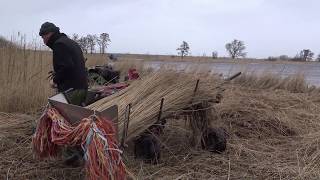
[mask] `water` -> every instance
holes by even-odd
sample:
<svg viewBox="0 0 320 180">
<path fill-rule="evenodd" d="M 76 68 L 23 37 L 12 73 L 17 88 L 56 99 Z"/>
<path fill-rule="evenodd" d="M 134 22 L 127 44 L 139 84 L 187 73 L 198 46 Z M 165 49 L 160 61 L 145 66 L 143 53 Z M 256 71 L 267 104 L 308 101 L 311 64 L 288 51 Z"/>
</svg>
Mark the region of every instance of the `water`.
<svg viewBox="0 0 320 180">
<path fill-rule="evenodd" d="M 266 63 L 262 62 L 254 63 L 224 63 L 220 62 L 208 63 L 181 62 L 171 62 L 155 61 L 151 61 L 146 64 L 147 67 L 151 67 L 157 69 L 163 66 L 179 70 L 189 70 L 198 68 L 202 69 L 216 73 L 223 74 L 223 76 L 227 77 L 239 71 L 249 73 L 255 73 L 257 74 L 264 73 L 277 75 L 283 77 L 287 77 L 293 75 L 300 74 L 304 75 L 307 82 L 310 85 L 320 86 L 320 63 L 315 62 L 305 63 Z"/>
</svg>

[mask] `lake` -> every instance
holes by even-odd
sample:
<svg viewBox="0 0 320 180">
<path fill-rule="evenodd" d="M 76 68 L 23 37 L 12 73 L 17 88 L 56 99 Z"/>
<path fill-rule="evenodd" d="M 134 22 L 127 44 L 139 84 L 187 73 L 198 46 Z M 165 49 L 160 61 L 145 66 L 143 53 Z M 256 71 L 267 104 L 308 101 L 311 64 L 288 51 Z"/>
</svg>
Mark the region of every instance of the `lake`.
<svg viewBox="0 0 320 180">
<path fill-rule="evenodd" d="M 187 70 L 198 69 L 210 71 L 216 73 L 223 74 L 224 77 L 227 77 L 235 73 L 240 71 L 244 73 L 251 73 L 262 74 L 260 73 L 278 75 L 282 77 L 286 77 L 292 75 L 299 74 L 303 74 L 308 84 L 311 85 L 320 86 L 320 63 L 316 62 L 304 63 L 286 63 L 274 62 L 276 63 L 268 62 L 261 62 L 231 63 L 225 62 L 227 63 L 221 62 L 175 62 L 153 61 L 145 61 L 147 67 L 151 67 L 157 69 L 158 69 L 162 66 L 178 70 Z"/>
</svg>

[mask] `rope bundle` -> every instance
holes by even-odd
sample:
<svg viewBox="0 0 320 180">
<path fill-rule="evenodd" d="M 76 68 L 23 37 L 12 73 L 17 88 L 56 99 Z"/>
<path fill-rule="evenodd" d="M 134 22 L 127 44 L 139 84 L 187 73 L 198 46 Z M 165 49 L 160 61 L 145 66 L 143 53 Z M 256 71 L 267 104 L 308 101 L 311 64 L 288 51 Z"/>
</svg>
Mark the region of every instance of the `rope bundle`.
<svg viewBox="0 0 320 180">
<path fill-rule="evenodd" d="M 63 146 L 65 145 L 72 146 L 81 145 L 84 152 L 84 159 L 87 161 L 85 166 L 88 174 L 88 179 L 92 180 L 101 179 L 125 179 L 126 173 L 125 166 L 121 158 L 122 151 L 118 149 L 115 131 L 110 121 L 101 118 L 94 115 L 84 119 L 75 127 L 71 126 L 60 114 L 55 108 L 48 108 L 40 119 L 36 132 L 33 138 L 33 148 L 35 153 L 41 158 L 48 157 L 53 157 L 57 155 L 59 146 Z"/>
</svg>

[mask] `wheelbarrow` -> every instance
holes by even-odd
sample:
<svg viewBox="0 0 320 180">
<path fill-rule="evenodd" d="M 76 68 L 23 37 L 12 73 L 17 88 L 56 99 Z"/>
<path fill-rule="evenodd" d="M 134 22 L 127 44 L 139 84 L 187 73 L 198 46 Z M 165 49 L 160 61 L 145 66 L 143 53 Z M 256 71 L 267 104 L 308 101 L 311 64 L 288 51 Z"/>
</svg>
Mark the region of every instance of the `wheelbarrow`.
<svg viewBox="0 0 320 180">
<path fill-rule="evenodd" d="M 68 103 L 68 100 L 63 92 L 53 96 L 48 99 L 50 106 L 56 109 L 62 117 L 73 126 L 76 126 L 83 123 L 85 128 L 83 131 L 73 131 L 74 129 L 69 130 L 67 136 L 53 138 L 49 140 L 49 143 L 43 146 L 41 137 L 47 137 L 48 132 L 46 128 L 42 131 L 40 130 L 38 135 L 35 136 L 34 146 L 39 155 L 43 152 L 44 156 L 49 156 L 47 155 L 58 150 L 54 146 L 61 145 L 81 145 L 83 153 L 83 158 L 87 164 L 86 165 L 86 172 L 88 172 L 89 179 L 109 179 L 124 179 L 126 175 L 126 170 L 121 157 L 123 150 L 116 144 L 119 144 L 118 127 L 118 106 L 116 105 L 112 106 L 105 110 L 101 111 L 94 111 L 84 107 L 73 105 Z M 53 110 L 49 110 L 49 115 L 53 121 L 52 126 L 57 127 L 49 130 L 54 137 L 56 134 L 51 132 L 60 128 L 61 127 L 59 122 L 64 122 L 59 120 L 55 114 L 50 114 Z M 49 119 L 43 118 L 41 122 L 44 127 L 50 127 L 45 122 Z M 73 133 L 75 136 L 68 136 Z M 79 134 L 73 132 L 79 132 L 80 136 L 77 136 Z M 88 121 L 89 117 L 93 117 Z M 114 131 L 116 135 L 114 137 Z M 89 127 L 87 122 L 89 122 Z M 58 142 L 57 144 L 53 143 Z"/>
<path fill-rule="evenodd" d="M 101 111 L 96 111 L 79 106 L 71 104 L 69 104 L 65 94 L 67 92 L 63 92 L 55 95 L 49 98 L 48 99 L 50 105 L 58 110 L 63 117 L 72 125 L 77 125 L 81 120 L 90 116 L 94 114 L 107 120 L 112 121 L 115 127 L 114 127 L 116 132 L 118 132 L 118 106 L 116 105 L 110 107 L 100 112 Z M 124 127 L 123 134 L 127 134 L 127 128 L 125 128 Z M 119 143 L 120 141 L 118 134 L 120 133 L 116 133 L 117 135 L 116 137 L 118 141 Z M 120 142 L 124 142 L 125 136 L 123 136 Z"/>
</svg>

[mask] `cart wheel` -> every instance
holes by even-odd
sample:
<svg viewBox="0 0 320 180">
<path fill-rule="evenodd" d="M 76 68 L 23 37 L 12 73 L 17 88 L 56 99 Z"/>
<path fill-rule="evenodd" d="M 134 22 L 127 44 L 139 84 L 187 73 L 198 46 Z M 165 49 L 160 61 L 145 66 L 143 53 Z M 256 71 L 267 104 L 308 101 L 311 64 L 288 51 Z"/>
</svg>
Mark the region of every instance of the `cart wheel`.
<svg viewBox="0 0 320 180">
<path fill-rule="evenodd" d="M 156 164 L 159 162 L 160 156 L 160 143 L 158 139 L 154 136 L 151 134 L 144 134 L 134 141 L 134 152 L 135 158 L 141 159 L 148 163 Z"/>
<path fill-rule="evenodd" d="M 201 145 L 202 149 L 208 150 L 208 151 L 217 153 L 221 153 L 226 150 L 226 146 L 227 140 L 226 142 L 227 135 L 226 131 L 224 129 L 220 128 L 209 128 L 203 132 L 201 141 Z"/>
</svg>

